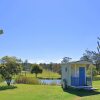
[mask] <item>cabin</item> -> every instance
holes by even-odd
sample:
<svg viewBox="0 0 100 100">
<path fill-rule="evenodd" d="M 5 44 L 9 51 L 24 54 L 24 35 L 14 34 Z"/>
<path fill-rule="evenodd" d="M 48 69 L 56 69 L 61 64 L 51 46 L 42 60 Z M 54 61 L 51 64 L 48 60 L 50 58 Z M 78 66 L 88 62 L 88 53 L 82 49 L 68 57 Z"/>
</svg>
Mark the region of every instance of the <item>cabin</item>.
<svg viewBox="0 0 100 100">
<path fill-rule="evenodd" d="M 61 82 L 63 89 L 66 89 L 68 87 L 72 87 L 81 89 L 81 88 L 86 89 L 90 90 L 88 89 L 93 89 L 92 86 L 92 69 L 94 65 L 90 62 L 86 61 L 74 61 L 76 62 L 62 63 L 61 66 L 62 71 L 61 69 L 62 73 L 61 78 Z"/>
</svg>

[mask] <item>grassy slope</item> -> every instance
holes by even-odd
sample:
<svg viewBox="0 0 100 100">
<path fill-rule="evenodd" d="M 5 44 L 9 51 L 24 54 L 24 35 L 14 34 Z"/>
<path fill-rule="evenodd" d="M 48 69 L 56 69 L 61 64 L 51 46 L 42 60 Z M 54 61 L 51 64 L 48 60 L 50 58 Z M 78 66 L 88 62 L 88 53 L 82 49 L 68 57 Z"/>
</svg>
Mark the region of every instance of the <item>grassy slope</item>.
<svg viewBox="0 0 100 100">
<path fill-rule="evenodd" d="M 17 87 L 18 88 L 14 89 L 10 90 L 12 89 L 0 91 L 0 100 L 66 100 L 66 99 L 70 100 L 75 99 L 73 98 L 77 96 L 64 92 L 63 92 L 62 88 L 59 86 L 55 86 L 41 85 L 24 85 L 20 84 L 22 85 L 17 85 Z"/>
<path fill-rule="evenodd" d="M 27 85 L 19 84 L 21 85 L 16 85 L 17 87 L 18 88 L 5 90 L 0 91 L 0 100 L 100 100 L 100 81 L 96 81 L 93 83 L 94 87 L 95 87 L 99 89 L 98 92 L 89 93 L 91 92 L 87 91 L 87 92 L 76 90 L 78 91 L 74 90 L 69 90 L 66 92 L 64 92 L 60 86 L 56 86 L 40 85 Z"/>
<path fill-rule="evenodd" d="M 43 70 L 43 73 L 42 74 L 38 74 L 38 77 L 43 78 L 60 78 L 61 76 L 57 73 L 56 73 L 49 71 Z M 35 74 L 27 73 L 26 76 L 31 77 L 35 77 Z M 25 73 L 22 74 L 25 75 Z"/>
</svg>

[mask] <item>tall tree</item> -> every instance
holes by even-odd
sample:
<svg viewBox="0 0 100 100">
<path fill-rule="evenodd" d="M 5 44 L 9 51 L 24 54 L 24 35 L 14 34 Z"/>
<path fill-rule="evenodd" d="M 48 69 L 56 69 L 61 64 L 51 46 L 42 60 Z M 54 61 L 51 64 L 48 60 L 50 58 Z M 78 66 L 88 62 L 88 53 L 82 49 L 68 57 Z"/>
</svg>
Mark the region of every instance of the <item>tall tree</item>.
<svg viewBox="0 0 100 100">
<path fill-rule="evenodd" d="M 60 62 L 63 63 L 67 63 L 73 58 L 68 57 L 64 57 L 62 61 Z"/>
<path fill-rule="evenodd" d="M 15 57 L 10 57 L 6 56 L 2 58 L 1 59 L 0 72 L 0 73 L 2 77 L 3 78 L 4 78 L 8 85 L 9 86 L 11 82 L 12 78 L 12 76 L 19 73 L 20 72 L 21 72 L 20 60 Z"/>
<path fill-rule="evenodd" d="M 42 73 L 43 70 L 42 69 L 39 65 L 35 64 L 33 66 L 32 64 L 31 73 L 35 73 L 36 78 L 37 78 L 37 74 Z"/>
<path fill-rule="evenodd" d="M 97 40 L 98 38 L 97 43 L 97 51 L 92 51 L 86 50 L 84 54 L 82 55 L 84 56 L 79 59 L 83 60 L 90 61 L 96 65 L 96 69 L 98 74 L 100 74 L 100 38 L 98 36 Z"/>
<path fill-rule="evenodd" d="M 97 47 L 97 52 L 93 51 L 94 57 L 93 56 L 96 66 L 96 68 L 99 75 L 100 73 L 100 38 L 98 36 Z"/>
<path fill-rule="evenodd" d="M 28 71 L 30 70 L 30 63 L 29 65 L 28 60 L 25 60 L 23 63 L 23 69 L 25 72 L 25 77 L 27 72 Z"/>
<path fill-rule="evenodd" d="M 85 54 L 84 52 L 83 55 L 80 59 L 81 60 L 90 61 L 88 62 L 93 62 L 93 52 L 88 50 L 85 50 Z"/>
</svg>

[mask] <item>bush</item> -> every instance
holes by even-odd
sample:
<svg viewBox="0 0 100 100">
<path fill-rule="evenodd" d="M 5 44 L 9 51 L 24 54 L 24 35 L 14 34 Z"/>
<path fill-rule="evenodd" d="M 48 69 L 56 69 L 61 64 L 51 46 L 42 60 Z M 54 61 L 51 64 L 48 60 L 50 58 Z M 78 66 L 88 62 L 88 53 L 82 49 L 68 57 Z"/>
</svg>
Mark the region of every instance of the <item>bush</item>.
<svg viewBox="0 0 100 100">
<path fill-rule="evenodd" d="M 21 84 L 35 84 L 33 85 L 37 84 L 35 85 L 40 84 L 39 80 L 31 77 L 22 76 L 18 76 L 15 80 L 16 83 Z"/>
<path fill-rule="evenodd" d="M 4 80 L 1 76 L 0 74 L 0 82 L 3 82 Z"/>
<path fill-rule="evenodd" d="M 92 74 L 94 76 L 92 77 L 97 76 L 97 71 L 95 67 L 92 68 Z"/>
<path fill-rule="evenodd" d="M 100 81 L 100 76 L 98 75 L 93 77 L 93 81 Z"/>
<path fill-rule="evenodd" d="M 0 91 L 4 90 L 13 89 L 18 88 L 15 86 L 0 86 Z"/>
<path fill-rule="evenodd" d="M 51 81 L 50 85 L 54 86 L 58 84 L 56 82 L 52 82 Z"/>
</svg>

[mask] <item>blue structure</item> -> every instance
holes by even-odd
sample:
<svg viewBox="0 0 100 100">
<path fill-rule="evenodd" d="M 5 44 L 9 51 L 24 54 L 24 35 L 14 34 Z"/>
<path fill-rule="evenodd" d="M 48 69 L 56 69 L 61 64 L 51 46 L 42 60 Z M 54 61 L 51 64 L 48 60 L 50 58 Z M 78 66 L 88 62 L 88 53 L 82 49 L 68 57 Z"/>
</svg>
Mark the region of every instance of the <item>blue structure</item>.
<svg viewBox="0 0 100 100">
<path fill-rule="evenodd" d="M 79 86 L 84 86 L 85 84 L 85 67 L 80 67 L 79 70 Z"/>
</svg>

